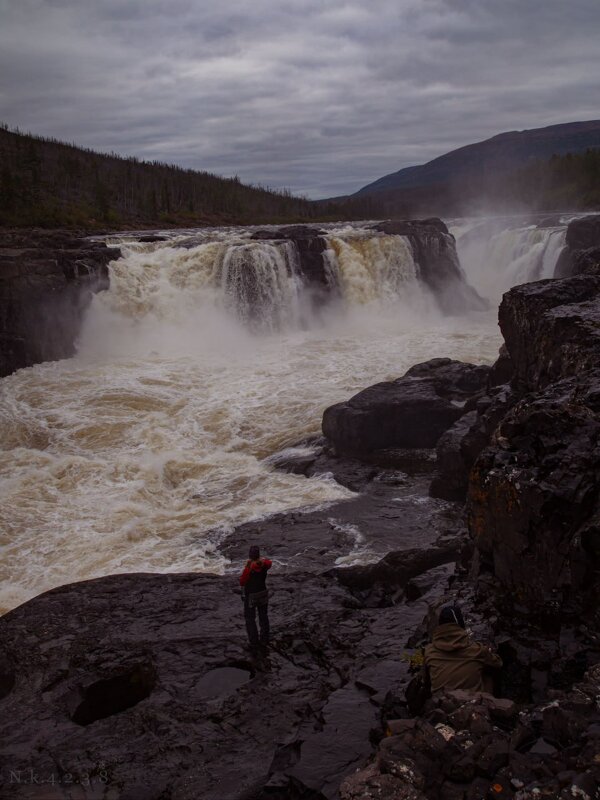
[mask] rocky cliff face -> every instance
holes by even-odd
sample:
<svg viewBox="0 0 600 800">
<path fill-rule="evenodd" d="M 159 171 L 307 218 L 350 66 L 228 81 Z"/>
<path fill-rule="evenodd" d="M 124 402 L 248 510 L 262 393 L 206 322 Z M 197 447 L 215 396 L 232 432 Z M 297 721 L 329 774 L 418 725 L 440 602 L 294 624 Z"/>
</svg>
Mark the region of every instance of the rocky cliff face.
<svg viewBox="0 0 600 800">
<path fill-rule="evenodd" d="M 571 222 L 568 227 L 566 237 L 566 245 L 557 263 L 554 277 L 562 278 L 578 274 L 600 274 L 600 215 L 591 215 Z"/>
<path fill-rule="evenodd" d="M 513 595 L 517 603 L 532 612 L 554 607 L 567 613 L 593 611 L 596 607 L 600 505 L 600 463 L 597 452 L 600 433 L 600 336 L 600 282 L 596 276 L 579 276 L 559 281 L 548 281 L 517 287 L 505 295 L 500 310 L 500 322 L 514 367 L 512 387 L 518 399 L 492 432 L 490 443 L 475 463 L 469 485 L 470 526 L 481 558 L 479 569 L 488 568 Z"/>
<path fill-rule="evenodd" d="M 444 313 L 460 313 L 472 310 L 483 310 L 489 306 L 468 283 L 459 262 L 454 237 L 450 234 L 444 222 L 437 218 L 423 220 L 399 221 L 387 221 L 374 226 L 375 230 L 388 234 L 406 236 L 410 241 L 421 278 L 432 291 Z"/>
<path fill-rule="evenodd" d="M 37 363 L 69 357 L 73 354 L 83 315 L 94 293 L 108 286 L 108 263 L 119 256 L 119 250 L 66 232 L 24 231 L 4 231 L 0 248 L 0 378 L 16 370 Z"/>
</svg>

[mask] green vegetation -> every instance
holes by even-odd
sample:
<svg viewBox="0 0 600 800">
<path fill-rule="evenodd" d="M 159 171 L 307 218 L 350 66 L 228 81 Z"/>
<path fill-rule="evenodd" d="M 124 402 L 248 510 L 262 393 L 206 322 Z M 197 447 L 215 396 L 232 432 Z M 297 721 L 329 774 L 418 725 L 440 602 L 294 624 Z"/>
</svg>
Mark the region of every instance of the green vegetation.
<svg viewBox="0 0 600 800">
<path fill-rule="evenodd" d="M 360 213 L 354 208 L 333 203 L 317 205 L 304 198 L 294 197 L 288 190 L 278 191 L 242 184 L 238 178 L 224 179 L 207 172 L 194 171 L 158 162 L 146 162 L 113 154 L 103 154 L 54 140 L 9 130 L 7 125 L 0 125 L 0 225 L 15 227 L 70 227 L 90 229 L 122 229 L 126 228 L 305 222 L 330 219 L 348 219 L 350 214 Z"/>
<path fill-rule="evenodd" d="M 545 210 L 557 209 L 588 210 L 600 208 L 600 149 L 589 149 L 582 153 L 567 154 L 563 156 L 554 156 L 548 161 L 537 161 L 515 173 L 513 190 L 518 199 L 533 207 Z"/>
</svg>

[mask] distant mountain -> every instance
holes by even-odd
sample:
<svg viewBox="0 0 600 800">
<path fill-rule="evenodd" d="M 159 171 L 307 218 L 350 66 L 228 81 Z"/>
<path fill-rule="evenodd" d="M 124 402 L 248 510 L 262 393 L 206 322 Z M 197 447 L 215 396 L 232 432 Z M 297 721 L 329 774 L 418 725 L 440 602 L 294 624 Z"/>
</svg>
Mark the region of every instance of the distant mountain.
<svg viewBox="0 0 600 800">
<path fill-rule="evenodd" d="M 385 176 L 362 188 L 351 197 L 356 197 L 385 193 L 390 200 L 395 194 L 409 190 L 426 190 L 435 187 L 455 187 L 460 184 L 482 184 L 491 179 L 512 172 L 533 162 L 548 159 L 552 156 L 583 152 L 589 149 L 600 148 L 600 120 L 575 122 L 535 129 L 502 133 L 484 141 L 462 147 L 439 157 L 423 165 L 408 167 Z"/>
</svg>

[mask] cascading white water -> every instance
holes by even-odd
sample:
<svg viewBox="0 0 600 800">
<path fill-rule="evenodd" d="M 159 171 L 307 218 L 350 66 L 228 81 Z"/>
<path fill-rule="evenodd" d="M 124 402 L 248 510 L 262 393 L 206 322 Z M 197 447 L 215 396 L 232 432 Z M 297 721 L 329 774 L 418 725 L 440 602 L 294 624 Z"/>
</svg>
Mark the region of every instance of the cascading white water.
<svg viewBox="0 0 600 800">
<path fill-rule="evenodd" d="M 310 479 L 274 470 L 268 457 L 319 432 L 323 410 L 373 382 L 400 376 L 410 365 L 439 355 L 475 362 L 494 360 L 500 341 L 492 314 L 445 320 L 420 284 L 408 242 L 403 238 L 351 230 L 329 232 L 327 262 L 329 277 L 341 296 L 312 322 L 305 306 L 310 297 L 299 280 L 297 254 L 292 242 L 251 241 L 240 230 L 174 236 L 169 242 L 124 244 L 124 257 L 111 265 L 110 289 L 93 297 L 75 358 L 22 370 L 0 382 L 0 580 L 0 612 L 54 585 L 114 572 L 135 571 L 223 570 L 226 563 L 216 547 L 221 536 L 237 524 L 291 508 L 314 507 L 349 495 L 329 477 Z"/>
<path fill-rule="evenodd" d="M 154 336 L 148 328 L 170 320 L 179 326 L 205 315 L 229 315 L 251 330 L 266 332 L 304 327 L 311 322 L 311 288 L 303 276 L 297 246 L 293 241 L 241 241 L 200 243 L 187 248 L 154 245 L 145 249 L 137 245 L 125 249 L 125 257 L 111 267 L 111 290 L 100 298 L 100 304 L 123 316 L 136 318 L 144 329 L 144 336 Z M 434 313 L 436 305 L 428 289 L 420 282 L 410 243 L 406 237 L 347 229 L 325 237 L 329 248 L 324 252 L 325 269 L 332 299 L 337 295 L 347 309 L 373 304 L 393 306 L 414 312 L 416 307 Z"/>
<path fill-rule="evenodd" d="M 566 226 L 541 227 L 489 220 L 485 222 L 459 224 L 450 228 L 456 238 L 457 251 L 468 280 L 478 292 L 498 304 L 503 293 L 515 285 L 546 278 L 552 278 L 558 259 L 565 245 Z"/>
<path fill-rule="evenodd" d="M 297 322 L 300 316 L 301 288 L 297 249 L 293 241 L 275 244 L 256 242 L 243 245 L 226 247 L 218 273 L 219 281 L 225 295 L 225 305 L 247 324 L 265 330 L 274 330 L 291 321 Z"/>
<path fill-rule="evenodd" d="M 346 237 L 332 235 L 328 237 L 329 251 L 329 262 L 333 267 L 337 283 L 345 300 L 350 304 L 365 304 L 375 302 L 397 304 L 399 299 L 403 299 L 408 305 L 418 299 L 423 305 L 431 302 L 426 289 L 420 284 L 411 246 L 406 237 L 393 235 L 361 235 L 355 233 Z"/>
</svg>

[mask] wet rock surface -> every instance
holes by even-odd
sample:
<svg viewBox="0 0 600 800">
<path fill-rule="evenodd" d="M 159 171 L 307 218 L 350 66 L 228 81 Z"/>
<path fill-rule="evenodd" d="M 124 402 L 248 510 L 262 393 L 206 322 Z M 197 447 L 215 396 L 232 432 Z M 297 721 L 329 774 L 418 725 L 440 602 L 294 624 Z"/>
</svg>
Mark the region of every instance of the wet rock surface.
<svg viewBox="0 0 600 800">
<path fill-rule="evenodd" d="M 364 390 L 345 402 L 329 407 L 324 413 L 322 426 L 324 435 L 333 445 L 337 452 L 362 456 L 379 450 L 393 448 L 434 448 L 441 435 L 468 411 L 467 402 L 485 387 L 489 368 L 465 364 L 447 359 L 435 359 L 412 367 L 402 378 L 377 384 Z"/>
<path fill-rule="evenodd" d="M 72 356 L 84 313 L 94 293 L 108 287 L 108 263 L 121 255 L 119 250 L 66 231 L 3 231 L 0 252 L 0 378 L 18 369 L 38 363 Z"/>
<path fill-rule="evenodd" d="M 555 269 L 554 277 L 561 278 L 584 273 L 597 275 L 600 271 L 600 215 L 591 215 L 586 217 L 574 220 L 569 223 L 566 234 L 566 246 L 560 256 Z"/>
<path fill-rule="evenodd" d="M 463 540 L 465 533 L 461 510 L 453 504 L 427 497 L 430 475 L 413 476 L 385 470 L 375 470 L 369 465 L 368 470 L 375 473 L 368 483 L 362 484 L 362 491 L 347 500 L 338 502 L 322 510 L 307 512 L 300 511 L 274 515 L 258 522 L 240 526 L 220 543 L 219 550 L 231 560 L 237 570 L 245 559 L 250 545 L 259 543 L 263 551 L 274 559 L 278 568 L 293 570 L 298 569 L 320 572 L 335 566 L 376 561 L 392 551 L 417 549 L 426 552 L 439 538 Z"/>
<path fill-rule="evenodd" d="M 371 609 L 333 575 L 323 576 L 301 572 L 278 574 L 276 569 L 270 579 L 273 642 L 267 652 L 250 652 L 246 646 L 241 600 L 235 578 L 194 575 L 120 575 L 72 585 L 43 594 L 0 619 L 0 646 L 16 679 L 3 698 L 0 726 L 0 797 L 35 798 L 27 781 L 31 769 L 43 781 L 54 775 L 55 786 L 44 785 L 45 798 L 63 797 L 64 782 L 90 780 L 95 798 L 259 798 L 334 797 L 344 776 L 365 762 L 371 751 L 370 732 L 380 728 L 381 709 L 390 688 L 400 692 L 408 679 L 408 661 L 404 653 L 407 638 L 439 591 L 437 584 L 417 600 Z"/>
</svg>

